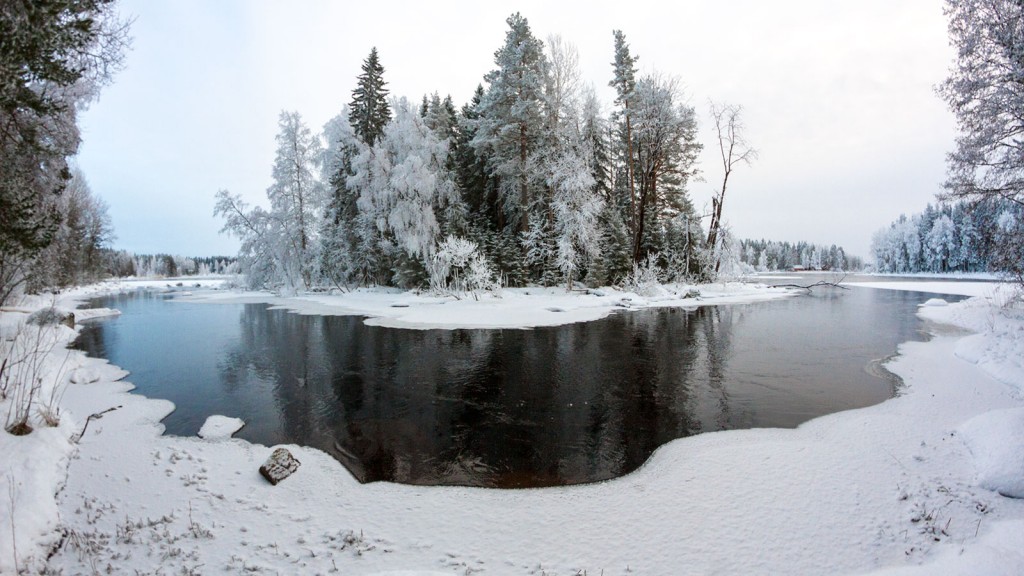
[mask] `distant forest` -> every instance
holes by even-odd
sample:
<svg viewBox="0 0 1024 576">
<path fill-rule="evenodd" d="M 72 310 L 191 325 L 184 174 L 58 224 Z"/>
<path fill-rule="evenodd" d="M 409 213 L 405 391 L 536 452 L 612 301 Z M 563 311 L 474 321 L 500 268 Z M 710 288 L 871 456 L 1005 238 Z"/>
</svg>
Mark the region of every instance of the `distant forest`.
<svg viewBox="0 0 1024 576">
<path fill-rule="evenodd" d="M 237 258 L 225 256 L 199 257 L 188 257 L 167 254 L 139 255 L 123 250 L 116 251 L 106 250 L 103 255 L 104 269 L 108 276 L 117 277 L 160 277 L 189 276 L 217 274 L 234 274 L 238 272 Z"/>
<path fill-rule="evenodd" d="M 843 248 L 835 245 L 828 246 L 816 245 L 805 242 L 790 243 L 786 242 L 769 241 L 762 240 L 743 240 L 738 243 L 738 261 L 747 269 L 758 271 L 790 270 L 797 267 L 808 270 L 831 271 L 860 271 L 865 267 L 861 257 L 848 255 Z"/>
<path fill-rule="evenodd" d="M 872 250 L 878 272 L 896 273 L 933 272 L 1009 272 L 1020 266 L 1022 256 L 1017 245 L 1012 240 L 1024 218 L 1024 205 L 1010 200 L 996 198 L 975 202 L 960 202 L 935 206 L 929 204 L 923 212 L 909 217 L 902 215 L 888 226 L 876 232 L 872 240 Z"/>
</svg>

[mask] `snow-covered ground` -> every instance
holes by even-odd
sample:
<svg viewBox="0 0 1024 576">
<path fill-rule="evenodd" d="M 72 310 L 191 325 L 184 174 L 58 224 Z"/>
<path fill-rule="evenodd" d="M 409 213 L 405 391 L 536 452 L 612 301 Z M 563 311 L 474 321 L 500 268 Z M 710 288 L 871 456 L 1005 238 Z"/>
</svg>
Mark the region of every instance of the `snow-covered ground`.
<svg viewBox="0 0 1024 576">
<path fill-rule="evenodd" d="M 264 302 L 302 314 L 323 315 L 356 315 L 367 316 L 366 324 L 386 327 L 416 329 L 489 328 L 527 328 L 559 325 L 597 320 L 620 310 L 656 307 L 693 307 L 721 304 L 746 303 L 789 297 L 799 293 L 785 288 L 771 288 L 762 284 L 732 282 L 691 286 L 652 287 L 640 294 L 608 288 L 567 293 L 564 288 L 507 288 L 495 293 L 485 292 L 476 295 L 440 296 L 384 289 L 360 289 L 343 293 L 282 298 L 266 292 L 244 292 L 222 291 L 196 293 L 190 299 L 194 301 L 217 303 L 234 302 Z"/>
<path fill-rule="evenodd" d="M 336 460 L 317 450 L 287 446 L 302 464 L 296 474 L 273 487 L 256 472 L 273 449 L 223 437 L 236 423 L 212 422 L 209 438 L 162 437 L 159 422 L 174 406 L 132 394 L 119 368 L 58 347 L 47 356 L 48 380 L 67 381 L 58 428 L 39 427 L 27 436 L 0 435 L 0 574 L 13 573 L 15 566 L 31 572 L 109 573 L 572 574 L 839 573 L 930 574 L 1024 574 L 1024 500 L 1014 498 L 1024 476 L 1024 311 L 1005 307 L 1009 293 L 988 283 L 979 297 L 943 307 L 939 301 L 920 309 L 936 336 L 931 341 L 905 343 L 887 368 L 904 378 L 905 393 L 878 406 L 817 418 L 793 430 L 763 429 L 711 433 L 677 440 L 659 449 L 642 468 L 623 478 L 585 486 L 510 491 L 449 487 L 418 487 L 381 483 L 359 485 Z M 675 296 L 545 294 L 508 292 L 499 299 L 433 302 L 429 297 L 378 293 L 298 298 L 275 303 L 306 313 L 358 312 L 383 325 L 417 327 L 475 321 L 478 326 L 516 326 L 582 321 L 603 316 L 620 305 L 691 305 Z M 700 287 L 703 303 L 736 302 L 778 293 L 739 286 Z M 964 289 L 959 283 L 903 286 L 938 293 Z M 7 333 L 25 312 L 4 311 L 0 323 Z M 61 345 L 75 336 L 71 328 L 50 328 Z M 103 414 L 91 420 L 77 444 L 67 440 L 83 430 L 88 414 Z M 27 310 L 47 304 L 38 300 L 22 305 Z"/>
</svg>

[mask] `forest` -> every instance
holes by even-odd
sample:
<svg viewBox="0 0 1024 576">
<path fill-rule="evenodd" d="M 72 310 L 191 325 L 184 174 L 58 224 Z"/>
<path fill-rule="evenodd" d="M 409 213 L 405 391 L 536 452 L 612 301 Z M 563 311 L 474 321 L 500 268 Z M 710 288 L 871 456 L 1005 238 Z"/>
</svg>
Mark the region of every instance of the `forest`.
<svg viewBox="0 0 1024 576">
<path fill-rule="evenodd" d="M 365 60 L 348 104 L 316 135 L 297 112 L 281 112 L 268 209 L 248 206 L 237 193 L 218 191 L 215 214 L 225 219 L 224 230 L 241 239 L 240 266 L 252 286 L 291 291 L 327 286 L 344 289 L 368 285 L 441 289 L 485 289 L 502 285 L 613 285 L 636 273 L 656 274 L 661 281 L 706 280 L 714 276 L 730 234 L 720 223 L 724 183 L 712 210 L 707 232 L 686 188 L 697 171 L 697 116 L 676 79 L 656 73 L 640 75 L 625 35 L 618 30 L 610 37 L 611 75 L 609 82 L 617 94 L 612 113 L 606 118 L 593 88 L 581 79 L 576 49 L 556 36 L 544 42 L 535 37 L 526 19 L 517 13 L 508 18 L 505 41 L 495 53 L 495 68 L 486 75 L 467 104 L 457 108 L 451 96 L 428 95 L 418 103 L 390 97 L 380 56 L 374 48 Z M 720 105 L 712 109 L 726 160 L 735 165 L 752 160 L 756 153 L 743 140 L 739 106 Z"/>
<path fill-rule="evenodd" d="M 873 236 L 871 249 L 877 271 L 887 273 L 1008 272 L 1012 274 L 1021 267 L 1021 254 L 1018 242 L 1020 225 L 1024 220 L 1024 205 L 1004 198 L 991 198 L 980 201 L 948 203 L 933 206 L 929 204 L 923 212 L 909 217 L 902 215 L 887 227 L 877 231 Z"/>
</svg>

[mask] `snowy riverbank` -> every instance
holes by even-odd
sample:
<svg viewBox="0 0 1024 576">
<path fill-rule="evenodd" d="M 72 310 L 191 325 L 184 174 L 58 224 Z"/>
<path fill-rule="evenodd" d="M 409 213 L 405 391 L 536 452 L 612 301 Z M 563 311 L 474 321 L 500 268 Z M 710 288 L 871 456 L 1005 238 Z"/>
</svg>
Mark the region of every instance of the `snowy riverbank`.
<svg viewBox="0 0 1024 576">
<path fill-rule="evenodd" d="M 1004 432 L 1024 420 L 1024 313 L 997 307 L 1009 299 L 991 283 L 977 283 L 968 302 L 921 308 L 935 336 L 931 341 L 904 344 L 888 368 L 905 379 L 905 393 L 878 406 L 821 417 L 793 430 L 765 429 L 713 433 L 677 440 L 659 449 L 641 469 L 621 479 L 585 486 L 516 491 L 418 487 L 381 483 L 361 485 L 333 458 L 316 450 L 289 446 L 303 464 L 296 475 L 273 488 L 256 471 L 272 449 L 232 439 L 162 437 L 159 422 L 174 406 L 131 394 L 122 370 L 58 346 L 47 356 L 48 369 L 73 382 L 63 394 L 60 425 L 17 438 L 0 430 L 0 573 L 13 572 L 15 547 L 20 568 L 36 571 L 140 573 L 313 573 L 512 574 L 857 573 L 872 572 L 1017 574 L 1024 569 L 1024 501 L 999 495 L 1024 474 L 1013 456 L 1024 453 L 1024 435 Z M 500 299 L 435 301 L 428 297 L 376 292 L 272 301 L 304 313 L 359 313 L 387 326 L 424 327 L 475 321 L 475 326 L 535 326 L 600 318 L 621 306 L 733 303 L 781 295 L 772 289 L 727 285 L 720 290 L 700 286 L 701 300 L 668 294 L 646 297 L 608 291 L 600 295 L 505 292 Z M 968 289 L 960 282 L 906 288 L 959 294 Z M 91 422 L 77 445 L 67 439 L 81 431 L 88 415 L 120 407 Z M 75 331 L 62 327 L 51 329 L 61 345 L 73 339 Z M 1 326 L 11 327 L 24 313 L 3 312 Z M 238 300 L 239 294 L 219 292 L 207 298 Z M 56 554 L 47 562 L 49 547 L 59 544 Z"/>
<path fill-rule="evenodd" d="M 312 295 L 284 298 L 265 292 L 210 291 L 194 294 L 190 300 L 216 303 L 249 302 L 264 302 L 302 314 L 321 315 L 354 315 L 367 316 L 366 324 L 384 327 L 418 329 L 491 328 L 528 328 L 560 325 L 598 320 L 616 311 L 657 307 L 694 308 L 700 306 L 756 302 L 793 296 L 801 293 L 785 288 L 772 288 L 762 284 L 732 282 L 700 285 L 654 286 L 641 293 L 608 288 L 568 292 L 563 288 L 508 288 L 493 292 L 447 296 L 402 291 L 395 289 L 362 289 L 328 295 Z"/>
</svg>

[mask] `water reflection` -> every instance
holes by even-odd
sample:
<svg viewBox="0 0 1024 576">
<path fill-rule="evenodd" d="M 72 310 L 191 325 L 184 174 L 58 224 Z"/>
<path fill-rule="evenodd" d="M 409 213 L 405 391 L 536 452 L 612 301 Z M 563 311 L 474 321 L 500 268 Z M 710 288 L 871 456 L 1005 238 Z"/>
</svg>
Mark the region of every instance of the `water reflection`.
<svg viewBox="0 0 1024 576">
<path fill-rule="evenodd" d="M 595 325 L 581 324 L 554 329 L 520 330 L 400 331 L 364 326 L 360 318 L 303 316 L 246 304 L 239 318 L 242 339 L 223 354 L 219 367 L 221 385 L 231 394 L 246 382 L 270 388 L 279 419 L 277 432 L 266 422 L 245 428 L 243 436 L 266 442 L 288 441 L 321 447 L 342 460 L 361 481 L 392 480 L 408 483 L 508 486 L 545 485 L 612 478 L 636 468 L 658 446 L 673 438 L 728 426 L 730 407 L 720 381 L 734 323 L 728 307 L 669 312 L 648 311 L 619 315 Z M 688 385 L 706 380 L 710 385 Z"/>
<path fill-rule="evenodd" d="M 876 403 L 892 395 L 892 383 L 867 373 L 868 362 L 894 352 L 897 343 L 914 337 L 918 326 L 913 307 L 928 295 L 870 290 L 824 291 L 808 297 L 753 305 L 620 313 L 598 322 L 532 330 L 398 330 L 365 326 L 359 317 L 302 316 L 260 305 L 217 305 L 169 302 L 148 295 L 97 304 L 122 308 L 123 317 L 84 328 L 76 346 L 132 371 L 131 379 L 145 395 L 171 399 L 179 408 L 164 421 L 168 434 L 193 435 L 209 413 L 242 417 L 247 423 L 238 436 L 262 444 L 295 443 L 318 447 L 337 457 L 361 481 L 388 480 L 413 484 L 449 484 L 512 487 L 559 485 L 610 479 L 636 469 L 658 447 L 674 439 L 705 431 L 760 426 L 794 426 L 817 415 Z"/>
</svg>

